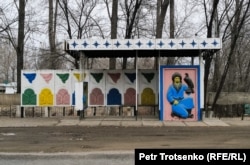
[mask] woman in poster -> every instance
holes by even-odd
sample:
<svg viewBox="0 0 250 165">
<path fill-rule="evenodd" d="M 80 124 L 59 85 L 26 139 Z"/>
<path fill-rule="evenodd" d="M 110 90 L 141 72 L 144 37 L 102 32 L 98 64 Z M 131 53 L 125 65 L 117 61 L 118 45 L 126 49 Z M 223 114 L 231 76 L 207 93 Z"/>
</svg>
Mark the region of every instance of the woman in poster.
<svg viewBox="0 0 250 165">
<path fill-rule="evenodd" d="M 172 84 L 168 87 L 167 96 L 166 96 L 169 103 L 171 104 L 172 110 L 171 116 L 173 117 L 175 116 L 186 119 L 187 118 L 193 118 L 193 114 L 191 112 L 194 107 L 193 98 L 189 96 L 192 90 L 190 89 L 194 88 L 190 86 L 190 84 L 187 85 L 182 83 L 182 77 L 180 73 L 176 72 L 172 75 Z M 185 92 L 188 96 L 185 97 Z"/>
</svg>

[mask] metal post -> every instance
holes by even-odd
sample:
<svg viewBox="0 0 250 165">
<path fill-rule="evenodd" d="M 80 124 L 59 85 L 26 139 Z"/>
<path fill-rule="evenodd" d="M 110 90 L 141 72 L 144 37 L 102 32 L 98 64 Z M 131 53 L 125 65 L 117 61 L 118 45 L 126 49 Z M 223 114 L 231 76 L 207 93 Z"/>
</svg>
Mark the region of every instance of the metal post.
<svg viewBox="0 0 250 165">
<path fill-rule="evenodd" d="M 160 82 L 161 84 L 160 79 L 160 70 L 161 62 L 160 57 L 161 59 L 161 55 L 160 52 L 161 53 L 159 49 L 158 55 L 159 53 L 158 59 L 158 66 L 159 64 L 158 69 L 158 89 L 157 87 L 158 91 L 158 116 L 159 120 L 161 120 L 161 116 L 160 113 L 161 115 L 160 108 L 161 102 L 159 101 L 161 101 L 159 96 L 160 92 L 159 93 L 160 86 Z M 163 115 L 163 112 L 162 113 Z"/>
<path fill-rule="evenodd" d="M 63 116 L 65 116 L 65 107 L 63 107 Z"/>
<path fill-rule="evenodd" d="M 82 107 L 83 109 L 81 110 L 80 111 L 79 119 L 82 120 L 84 117 L 84 101 L 83 102 L 84 94 L 84 83 L 82 75 L 83 73 L 84 68 L 83 64 L 84 54 L 81 50 L 79 53 L 80 53 L 80 60 L 79 58 L 80 62 L 80 82 L 81 80 L 83 84 L 81 85 L 83 85 L 83 89 L 82 94 L 83 92 L 82 105 L 83 103 Z"/>
<path fill-rule="evenodd" d="M 202 55 L 203 54 L 199 53 L 199 57 L 200 73 L 200 114 L 198 114 L 199 118 L 203 119 L 202 118 L 202 115 L 204 108 L 205 103 L 203 103 L 207 100 L 204 100 L 204 82 L 203 84 L 204 80 L 204 65 Z"/>
<path fill-rule="evenodd" d="M 136 120 L 137 120 L 137 116 L 138 106 L 138 100 L 137 102 L 138 98 L 138 66 L 137 62 L 138 58 L 137 60 L 138 52 L 138 50 L 136 50 L 136 57 L 135 58 L 136 62 L 135 60 L 136 64 L 136 103 L 134 111 L 134 115 L 136 116 Z"/>
<path fill-rule="evenodd" d="M 24 107 L 21 107 L 21 118 L 24 118 Z"/>
</svg>

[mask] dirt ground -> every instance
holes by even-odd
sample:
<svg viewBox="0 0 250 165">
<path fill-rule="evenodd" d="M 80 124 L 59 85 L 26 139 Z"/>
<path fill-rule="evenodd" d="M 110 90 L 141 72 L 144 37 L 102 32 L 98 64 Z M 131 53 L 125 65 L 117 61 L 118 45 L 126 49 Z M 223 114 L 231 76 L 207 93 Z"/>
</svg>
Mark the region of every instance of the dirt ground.
<svg viewBox="0 0 250 165">
<path fill-rule="evenodd" d="M 43 152 L 47 153 L 56 152 L 78 152 L 101 151 L 130 150 L 132 151 L 136 148 L 216 148 L 250 148 L 249 138 L 250 139 L 250 127 L 106 127 L 102 126 L 98 127 L 68 126 L 66 127 L 58 126 L 56 127 L 50 127 L 10 128 L 0 128 L 0 152 Z"/>
</svg>

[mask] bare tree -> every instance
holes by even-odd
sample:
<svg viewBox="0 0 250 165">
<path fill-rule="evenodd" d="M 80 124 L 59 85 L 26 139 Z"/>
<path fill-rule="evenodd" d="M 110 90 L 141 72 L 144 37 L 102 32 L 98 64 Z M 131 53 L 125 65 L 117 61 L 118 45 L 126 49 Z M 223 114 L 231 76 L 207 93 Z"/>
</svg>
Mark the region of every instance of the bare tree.
<svg viewBox="0 0 250 165">
<path fill-rule="evenodd" d="M 16 72 L 16 54 L 11 46 L 8 42 L 2 42 L 2 44 L 0 46 L 0 68 L 1 72 L 0 77 L 1 82 L 11 82 L 9 81 L 15 82 Z"/>
<path fill-rule="evenodd" d="M 212 5 L 210 17 L 208 15 L 207 7 L 204 0 L 204 7 L 206 18 L 205 16 L 206 20 L 207 34 L 207 38 L 211 38 L 212 36 L 213 24 L 215 19 L 217 8 L 219 1 L 220 0 L 213 0 L 213 5 Z M 214 52 L 208 51 L 203 56 L 203 57 L 205 60 L 205 65 L 204 82 L 204 100 L 206 100 L 207 91 L 208 85 L 208 78 L 210 71 L 211 63 L 213 58 Z"/>
<path fill-rule="evenodd" d="M 162 38 L 163 28 L 163 27 L 165 20 L 167 9 L 168 7 L 170 2 L 168 1 L 170 0 L 157 0 L 157 11 L 156 11 L 157 13 L 156 18 L 157 22 L 156 31 L 156 38 Z"/>
<path fill-rule="evenodd" d="M 59 68 L 56 66 L 61 63 L 56 62 L 56 57 L 57 53 L 56 46 L 56 36 L 57 18 L 57 14 L 58 0 L 55 1 L 55 8 L 54 10 L 53 0 L 49 0 L 49 13 L 48 17 L 49 17 L 48 29 L 49 33 L 48 33 L 50 49 L 51 54 L 50 56 L 48 69 L 55 69 Z"/>
<path fill-rule="evenodd" d="M 138 19 L 138 17 L 136 17 L 140 14 L 138 14 L 141 7 L 142 1 L 144 0 L 135 0 L 137 1 L 129 0 L 125 0 L 124 7 L 122 7 L 124 13 L 126 25 L 125 34 L 125 39 L 130 39 L 132 37 L 132 33 L 135 26 L 136 19 Z M 123 63 L 122 68 L 125 69 L 126 69 L 127 65 L 127 57 L 123 57 Z"/>
<path fill-rule="evenodd" d="M 116 39 L 117 37 L 117 32 L 118 16 L 118 0 L 113 0 L 112 10 L 111 25 L 111 39 Z M 116 67 L 116 58 L 110 58 L 110 69 L 115 69 Z"/>
<path fill-rule="evenodd" d="M 221 91 L 225 82 L 229 68 L 231 65 L 233 59 L 234 59 L 233 57 L 235 53 L 236 46 L 240 36 L 241 31 L 243 27 L 247 17 L 247 15 L 249 12 L 250 2 L 244 3 L 244 0 L 240 1 L 235 1 L 235 10 L 236 8 L 233 21 L 228 24 L 229 25 L 231 34 L 230 49 L 223 72 L 217 91 L 215 95 L 214 102 L 213 100 L 212 108 L 214 108 L 217 101 L 219 97 Z"/>
<path fill-rule="evenodd" d="M 17 48 L 16 50 L 17 54 L 17 93 L 21 93 L 21 71 L 23 68 L 23 60 L 24 46 L 24 42 L 25 34 L 24 36 L 25 20 L 25 8 L 26 0 L 19 0 L 19 8 L 18 13 L 19 18 L 18 23 L 18 31 Z"/>
<path fill-rule="evenodd" d="M 96 6 L 97 2 L 97 0 L 90 1 L 86 0 L 81 0 L 76 2 L 77 4 L 75 9 L 74 7 L 69 5 L 69 1 L 67 0 L 62 0 L 57 2 L 59 2 L 60 9 L 62 10 L 62 21 L 59 25 L 66 31 L 69 38 L 70 40 L 74 37 L 78 39 L 90 37 L 92 36 L 93 28 L 95 26 L 97 27 L 101 35 L 103 36 L 101 29 L 97 22 L 91 16 L 91 14 Z M 79 64 L 80 54 L 78 53 L 71 53 L 70 56 L 74 59 L 73 63 L 74 63 L 75 68 L 79 69 Z"/>
<path fill-rule="evenodd" d="M 108 0 L 104 0 L 104 2 L 106 6 L 108 14 L 111 24 L 111 39 L 116 39 L 117 37 L 117 32 L 118 16 L 118 0 L 112 0 L 112 16 L 110 13 L 109 6 L 109 2 Z M 110 58 L 109 61 L 109 69 L 115 69 L 116 67 L 116 58 Z"/>
<path fill-rule="evenodd" d="M 10 4 L 2 5 L 0 7 L 0 35 L 1 39 L 0 42 L 2 46 L 1 49 L 1 75 L 3 76 L 2 78 L 6 81 L 10 81 L 10 76 L 12 76 L 11 80 L 14 81 L 15 81 L 16 73 L 15 75 L 16 70 L 17 60 L 16 61 L 17 56 L 16 38 L 16 32 L 13 30 L 16 25 L 18 21 L 17 17 L 9 17 L 8 11 L 10 6 L 18 6 L 16 5 L 12 5 L 15 3 L 8 3 Z M 14 71 L 12 73 L 12 75 L 10 75 L 10 71 Z M 15 53 L 15 57 L 14 55 Z"/>
<path fill-rule="evenodd" d="M 167 11 L 168 5 L 169 7 L 170 1 L 168 0 L 157 0 L 157 8 L 156 13 L 157 11 L 156 18 L 157 22 L 156 27 L 156 38 L 162 38 L 164 24 Z M 158 57 L 155 57 L 155 61 L 154 68 L 157 68 L 158 66 Z"/>
<path fill-rule="evenodd" d="M 175 13 L 174 15 L 175 11 L 174 13 L 175 9 L 175 0 L 170 0 L 170 38 L 175 38 Z M 173 65 L 175 62 L 175 57 L 168 57 L 167 60 L 167 64 L 169 65 Z"/>
</svg>

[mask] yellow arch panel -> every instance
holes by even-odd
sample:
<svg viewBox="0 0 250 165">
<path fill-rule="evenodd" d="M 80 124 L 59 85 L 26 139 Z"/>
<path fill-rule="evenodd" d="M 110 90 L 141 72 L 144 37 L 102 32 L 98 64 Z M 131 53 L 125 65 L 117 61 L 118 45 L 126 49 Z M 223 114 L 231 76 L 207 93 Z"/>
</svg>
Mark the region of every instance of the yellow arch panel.
<svg viewBox="0 0 250 165">
<path fill-rule="evenodd" d="M 141 104 L 144 105 L 155 105 L 155 95 L 152 89 L 150 88 L 145 88 L 142 93 L 141 96 Z"/>
<path fill-rule="evenodd" d="M 39 95 L 39 105 L 42 106 L 52 106 L 53 104 L 53 95 L 50 89 L 46 88 L 44 88 Z"/>
</svg>

